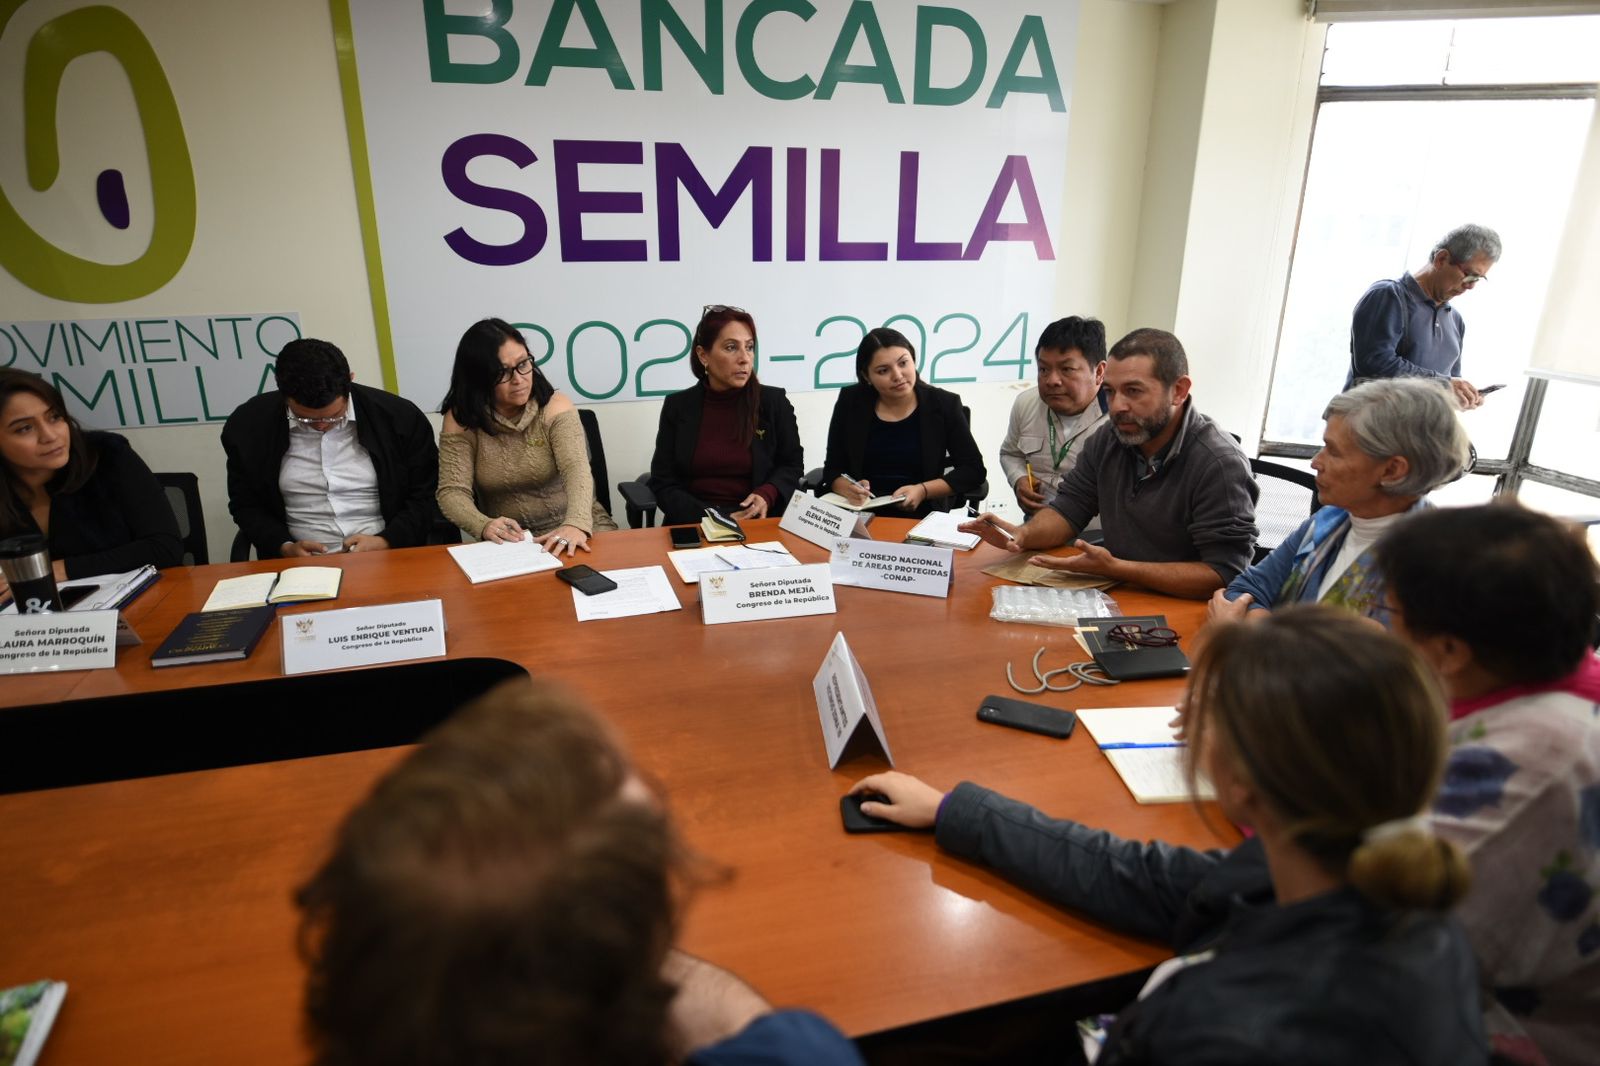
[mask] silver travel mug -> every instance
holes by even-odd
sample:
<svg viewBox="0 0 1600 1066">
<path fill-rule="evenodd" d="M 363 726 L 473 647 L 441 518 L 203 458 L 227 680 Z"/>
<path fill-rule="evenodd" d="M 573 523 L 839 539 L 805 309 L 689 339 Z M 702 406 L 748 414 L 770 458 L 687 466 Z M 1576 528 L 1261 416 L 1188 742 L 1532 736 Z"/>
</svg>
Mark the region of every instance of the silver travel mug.
<svg viewBox="0 0 1600 1066">
<path fill-rule="evenodd" d="M 0 570 L 10 587 L 10 593 L 20 613 L 29 614 L 60 612 L 63 608 L 54 576 L 45 537 L 37 535 L 24 535 L 0 541 Z"/>
</svg>

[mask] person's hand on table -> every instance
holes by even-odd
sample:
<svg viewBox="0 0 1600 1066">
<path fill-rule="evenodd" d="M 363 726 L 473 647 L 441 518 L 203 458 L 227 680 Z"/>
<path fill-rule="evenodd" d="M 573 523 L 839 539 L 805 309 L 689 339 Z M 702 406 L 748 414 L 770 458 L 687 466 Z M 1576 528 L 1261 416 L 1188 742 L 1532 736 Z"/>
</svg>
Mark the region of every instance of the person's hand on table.
<svg viewBox="0 0 1600 1066">
<path fill-rule="evenodd" d="M 280 549 L 280 556 L 287 558 L 297 558 L 328 554 L 328 549 L 323 543 L 307 540 L 286 542 Z"/>
<path fill-rule="evenodd" d="M 480 536 L 482 540 L 498 543 L 518 542 L 524 539 L 525 531 L 516 520 L 505 516 L 501 516 L 488 522 L 481 532 Z"/>
<path fill-rule="evenodd" d="M 565 554 L 571 557 L 579 547 L 586 552 L 591 551 L 588 541 L 588 534 L 571 525 L 562 525 L 537 540 L 552 554 L 558 556 Z"/>
<path fill-rule="evenodd" d="M 1019 552 L 1023 550 L 1015 534 L 1022 528 L 999 518 L 991 512 L 986 512 L 978 518 L 962 523 L 957 527 L 960 531 L 974 534 L 987 543 L 1014 552 Z"/>
<path fill-rule="evenodd" d="M 1080 539 L 1073 544 L 1081 553 L 1076 556 L 1035 555 L 1028 561 L 1033 565 L 1046 569 L 1058 570 L 1116 578 L 1116 567 L 1120 560 L 1103 547 Z"/>
<path fill-rule="evenodd" d="M 901 486 L 890 493 L 890 497 L 903 497 L 900 503 L 893 505 L 898 509 L 906 511 L 913 511 L 920 507 L 929 498 L 925 484 L 918 483 Z"/>
<path fill-rule="evenodd" d="M 767 514 L 767 502 L 764 496 L 753 492 L 741 501 L 740 508 L 730 516 L 736 520 L 753 520 L 765 518 Z"/>
<path fill-rule="evenodd" d="M 1027 474 L 1018 479 L 1014 487 L 1016 498 L 1019 504 L 1024 510 L 1032 512 L 1042 509 L 1048 503 L 1040 490 L 1041 485 Z"/>
<path fill-rule="evenodd" d="M 346 552 L 363 552 L 388 550 L 391 546 L 386 539 L 378 535 L 356 534 L 348 537 L 343 541 L 343 547 Z"/>
<path fill-rule="evenodd" d="M 834 479 L 832 487 L 836 494 L 843 497 L 853 505 L 860 506 L 872 498 L 871 483 L 865 480 L 853 481 L 845 477 L 841 476 Z"/>
<path fill-rule="evenodd" d="M 915 829 L 926 829 L 934 826 L 939 806 L 944 794 L 911 775 L 896 771 L 889 771 L 869 776 L 857 782 L 848 794 L 855 795 L 865 792 L 877 793 L 887 797 L 889 802 L 866 801 L 861 804 L 862 813 Z"/>
<path fill-rule="evenodd" d="M 1450 378 L 1450 386 L 1461 409 L 1466 410 L 1481 406 L 1483 399 L 1476 387 L 1462 378 Z"/>
</svg>

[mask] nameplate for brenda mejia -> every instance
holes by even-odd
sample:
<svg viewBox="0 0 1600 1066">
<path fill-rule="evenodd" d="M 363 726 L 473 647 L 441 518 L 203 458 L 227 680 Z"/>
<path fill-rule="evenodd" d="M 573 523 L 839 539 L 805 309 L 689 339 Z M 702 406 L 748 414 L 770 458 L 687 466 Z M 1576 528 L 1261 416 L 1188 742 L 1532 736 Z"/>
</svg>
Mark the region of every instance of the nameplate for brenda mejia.
<svg viewBox="0 0 1600 1066">
<path fill-rule="evenodd" d="M 949 548 L 846 539 L 839 539 L 831 546 L 830 567 L 835 583 L 910 593 L 947 599 L 953 582 L 953 550 Z"/>
<path fill-rule="evenodd" d="M 742 621 L 783 618 L 834 613 L 836 609 L 829 565 L 824 562 L 801 566 L 739 571 L 713 572 L 703 574 L 700 583 L 703 622 L 708 625 Z"/>
<path fill-rule="evenodd" d="M 119 611 L 103 610 L 0 616 L 0 674 L 42 673 L 111 668 L 115 663 Z"/>
<path fill-rule="evenodd" d="M 825 502 L 808 493 L 797 493 L 791 499 L 779 526 L 780 530 L 791 533 L 823 548 L 830 548 L 840 538 L 871 538 L 866 528 L 872 516 L 856 512 Z"/>
<path fill-rule="evenodd" d="M 446 652 L 442 600 L 429 600 L 292 614 L 281 616 L 283 671 L 288 675 L 445 656 Z"/>
</svg>

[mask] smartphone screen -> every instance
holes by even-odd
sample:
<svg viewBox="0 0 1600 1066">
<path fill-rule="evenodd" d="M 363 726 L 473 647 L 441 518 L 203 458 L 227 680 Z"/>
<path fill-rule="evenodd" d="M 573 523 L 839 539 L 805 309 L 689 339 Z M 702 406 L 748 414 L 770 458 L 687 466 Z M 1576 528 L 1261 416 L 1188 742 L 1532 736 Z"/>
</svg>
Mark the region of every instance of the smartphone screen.
<svg viewBox="0 0 1600 1066">
<path fill-rule="evenodd" d="M 614 590 L 618 587 L 614 581 L 586 565 L 578 564 L 556 571 L 556 576 L 572 586 L 585 595 L 593 595 Z"/>
<path fill-rule="evenodd" d="M 693 526 L 676 526 L 670 528 L 671 541 L 674 547 L 680 549 L 698 548 L 701 543 L 698 527 Z"/>
</svg>

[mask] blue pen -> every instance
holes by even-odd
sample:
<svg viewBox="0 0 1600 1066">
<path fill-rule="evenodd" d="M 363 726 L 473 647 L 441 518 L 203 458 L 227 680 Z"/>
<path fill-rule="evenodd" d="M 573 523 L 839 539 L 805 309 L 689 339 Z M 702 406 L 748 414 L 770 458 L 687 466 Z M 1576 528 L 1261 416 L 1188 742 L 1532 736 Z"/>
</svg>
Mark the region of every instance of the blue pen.
<svg viewBox="0 0 1600 1066">
<path fill-rule="evenodd" d="M 1129 742 L 1119 742 L 1107 743 L 1099 745 L 1101 750 L 1146 749 L 1175 748 L 1187 746 L 1181 742 L 1173 742 L 1153 742 L 1149 743 Z"/>
</svg>

